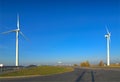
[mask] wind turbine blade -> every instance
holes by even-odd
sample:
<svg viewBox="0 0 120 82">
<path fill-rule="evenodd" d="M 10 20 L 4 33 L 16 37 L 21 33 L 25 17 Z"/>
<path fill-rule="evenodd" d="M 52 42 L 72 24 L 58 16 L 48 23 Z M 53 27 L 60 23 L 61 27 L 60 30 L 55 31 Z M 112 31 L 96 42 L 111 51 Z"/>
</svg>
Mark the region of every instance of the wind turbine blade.
<svg viewBox="0 0 120 82">
<path fill-rule="evenodd" d="M 109 35 L 109 31 L 106 25 L 106 30 Z"/>
<path fill-rule="evenodd" d="M 109 40 L 111 44 L 111 37 L 110 39 L 111 33 L 109 33 Z"/>
<path fill-rule="evenodd" d="M 26 37 L 20 30 L 20 34 L 28 41 L 28 37 L 27 39 Z"/>
<path fill-rule="evenodd" d="M 111 44 L 111 38 L 109 36 L 109 40 Z"/>
<path fill-rule="evenodd" d="M 109 36 L 111 36 L 111 32 L 110 31 Z"/>
<path fill-rule="evenodd" d="M 17 14 L 17 29 L 19 29 L 19 14 Z"/>
<path fill-rule="evenodd" d="M 16 30 L 11 30 L 9 31 L 3 32 L 0 34 L 5 34 L 13 32 L 16 32 Z"/>
</svg>

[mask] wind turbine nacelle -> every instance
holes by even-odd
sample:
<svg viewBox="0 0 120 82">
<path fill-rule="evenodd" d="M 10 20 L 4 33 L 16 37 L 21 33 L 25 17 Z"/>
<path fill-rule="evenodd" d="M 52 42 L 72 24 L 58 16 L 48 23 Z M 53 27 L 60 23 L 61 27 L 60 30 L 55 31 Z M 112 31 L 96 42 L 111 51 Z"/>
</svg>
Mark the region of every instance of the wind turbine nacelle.
<svg viewBox="0 0 120 82">
<path fill-rule="evenodd" d="M 106 39 L 108 36 L 109 35 L 105 35 Z"/>
<path fill-rule="evenodd" d="M 109 35 L 110 36 L 111 36 L 110 32 Z"/>
</svg>

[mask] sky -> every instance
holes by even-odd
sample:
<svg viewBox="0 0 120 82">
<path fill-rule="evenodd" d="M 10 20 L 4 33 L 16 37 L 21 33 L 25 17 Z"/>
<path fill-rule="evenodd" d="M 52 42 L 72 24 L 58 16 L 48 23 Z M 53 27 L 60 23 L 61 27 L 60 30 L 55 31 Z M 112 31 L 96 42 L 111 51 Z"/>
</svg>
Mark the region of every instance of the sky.
<svg viewBox="0 0 120 82">
<path fill-rule="evenodd" d="M 20 34 L 19 37 L 19 61 L 20 65 L 28 65 L 33 64 L 37 65 L 48 64 L 59 64 L 56 62 L 60 62 L 60 61 L 64 64 L 75 64 L 73 63 L 79 64 L 80 62 L 87 61 L 94 64 L 95 63 L 99 63 L 100 59 L 106 62 L 106 41 L 105 34 L 107 34 L 106 29 L 106 25 L 111 33 L 110 54 L 110 58 L 112 63 L 120 62 L 120 0 L 0 0 L 0 33 L 11 30 L 16 29 L 17 27 L 16 22 L 17 24 L 17 14 L 19 14 L 20 20 L 20 29 L 29 40 L 25 40 Z M 10 33 L 8 34 L 0 34 L 0 63 L 4 64 L 5 65 L 15 65 L 15 33 Z"/>
</svg>

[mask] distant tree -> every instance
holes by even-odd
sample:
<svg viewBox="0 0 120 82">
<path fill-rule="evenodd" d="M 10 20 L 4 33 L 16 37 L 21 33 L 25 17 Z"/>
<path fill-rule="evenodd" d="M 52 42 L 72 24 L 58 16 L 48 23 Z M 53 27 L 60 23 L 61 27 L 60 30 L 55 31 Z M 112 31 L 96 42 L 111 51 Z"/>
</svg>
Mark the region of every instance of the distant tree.
<svg viewBox="0 0 120 82">
<path fill-rule="evenodd" d="M 28 68 L 37 67 L 37 65 L 30 65 L 28 66 L 26 67 Z"/>
<path fill-rule="evenodd" d="M 79 64 L 81 65 L 79 66 L 84 67 L 90 67 L 90 65 L 89 61 L 86 61 Z"/>
<path fill-rule="evenodd" d="M 76 64 L 74 64 L 74 66 L 79 66 Z"/>
<path fill-rule="evenodd" d="M 89 61 L 87 61 L 85 62 L 87 67 L 90 67 L 90 65 Z"/>
<path fill-rule="evenodd" d="M 85 62 L 83 62 L 81 63 L 80 64 L 81 67 L 86 67 Z"/>
<path fill-rule="evenodd" d="M 102 61 L 100 61 L 99 64 L 99 66 L 104 66 L 104 62 Z"/>
</svg>

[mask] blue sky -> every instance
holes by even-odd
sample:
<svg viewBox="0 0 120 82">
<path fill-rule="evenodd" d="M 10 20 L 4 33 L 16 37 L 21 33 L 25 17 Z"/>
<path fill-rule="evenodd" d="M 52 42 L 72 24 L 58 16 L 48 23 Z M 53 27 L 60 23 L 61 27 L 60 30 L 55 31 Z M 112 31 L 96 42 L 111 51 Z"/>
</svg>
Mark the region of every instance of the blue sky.
<svg viewBox="0 0 120 82">
<path fill-rule="evenodd" d="M 106 25 L 109 29 L 111 33 L 111 50 L 110 54 L 112 63 L 113 62 L 120 62 L 120 7 L 120 1 L 118 0 L 0 0 L 0 32 L 8 31 L 9 30 L 16 29 L 16 17 L 18 12 L 20 16 L 20 27 L 21 31 L 25 34 L 28 39 L 29 37 L 29 41 L 27 41 L 21 36 L 19 36 L 19 51 L 20 65 L 39 64 L 37 65 L 44 64 L 57 64 L 58 61 L 62 61 L 63 63 L 72 64 L 77 63 L 79 64 L 80 62 L 88 60 L 92 63 L 98 63 L 102 59 L 105 63 L 106 61 L 106 40 L 104 36 L 106 34 L 106 30 L 105 27 Z M 15 33 L 9 33 L 11 34 L 0 35 L 0 63 L 2 63 L 6 65 L 15 65 Z"/>
</svg>

